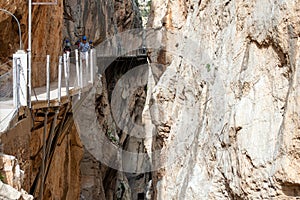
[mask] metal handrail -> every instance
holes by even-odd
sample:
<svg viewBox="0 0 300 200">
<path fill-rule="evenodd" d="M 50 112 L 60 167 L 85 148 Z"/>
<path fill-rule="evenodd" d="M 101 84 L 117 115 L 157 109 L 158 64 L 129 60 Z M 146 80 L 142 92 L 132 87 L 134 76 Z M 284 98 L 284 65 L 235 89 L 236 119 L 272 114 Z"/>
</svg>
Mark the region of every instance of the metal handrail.
<svg viewBox="0 0 300 200">
<path fill-rule="evenodd" d="M 16 21 L 18 25 L 19 30 L 19 34 L 20 46 L 20 50 L 22 50 L 22 44 L 21 31 L 20 24 L 18 20 L 15 16 L 16 15 L 14 15 L 10 12 L 4 9 L 0 8 L 0 11 L 2 11 L 6 13 L 11 15 Z"/>
</svg>

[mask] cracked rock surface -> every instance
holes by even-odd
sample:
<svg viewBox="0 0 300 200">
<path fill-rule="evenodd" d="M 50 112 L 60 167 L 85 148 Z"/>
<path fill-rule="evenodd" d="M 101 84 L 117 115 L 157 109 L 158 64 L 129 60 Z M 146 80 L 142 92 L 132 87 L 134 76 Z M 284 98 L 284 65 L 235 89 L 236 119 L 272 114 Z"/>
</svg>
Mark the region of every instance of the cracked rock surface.
<svg viewBox="0 0 300 200">
<path fill-rule="evenodd" d="M 150 110 L 153 122 L 156 128 L 156 138 L 151 149 L 170 149 L 170 154 L 165 159 L 166 166 L 153 174 L 154 194 L 155 199 L 295 199 L 300 196 L 299 150 L 300 146 L 299 104 L 300 60 L 299 48 L 300 42 L 299 5 L 300 1 L 285 0 L 281 1 L 247 1 L 243 0 L 231 1 L 206 0 L 198 1 L 171 1 L 153 0 L 149 26 L 181 34 L 181 38 L 188 38 L 199 44 L 197 48 L 182 49 L 180 56 L 171 53 L 185 45 L 184 40 L 171 41 L 167 36 L 162 40 L 166 45 L 166 54 L 154 59 L 165 59 L 166 68 L 153 89 L 151 95 L 153 106 Z M 186 61 L 191 58 L 195 60 L 192 65 Z"/>
</svg>

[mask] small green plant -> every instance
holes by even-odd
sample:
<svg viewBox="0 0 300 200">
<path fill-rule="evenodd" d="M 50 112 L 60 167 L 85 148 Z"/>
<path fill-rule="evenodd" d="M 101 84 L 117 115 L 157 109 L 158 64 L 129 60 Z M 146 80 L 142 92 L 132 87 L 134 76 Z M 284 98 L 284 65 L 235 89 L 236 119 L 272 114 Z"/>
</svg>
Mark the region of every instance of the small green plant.
<svg viewBox="0 0 300 200">
<path fill-rule="evenodd" d="M 112 141 L 116 143 L 117 143 L 117 141 L 116 137 L 112 136 L 110 138 L 111 142 Z"/>
<path fill-rule="evenodd" d="M 209 63 L 207 64 L 206 65 L 207 72 L 210 72 L 211 68 L 210 64 Z"/>
<path fill-rule="evenodd" d="M 0 172 L 0 180 L 3 181 L 4 181 L 5 178 L 3 174 Z"/>
<path fill-rule="evenodd" d="M 139 3 L 138 0 L 135 0 L 136 5 L 139 7 Z"/>
<path fill-rule="evenodd" d="M 107 135 L 110 137 L 112 133 L 112 130 L 108 128 L 107 131 Z"/>
<path fill-rule="evenodd" d="M 116 143 L 118 143 L 117 139 L 113 134 L 113 130 L 109 128 L 107 130 L 107 135 L 109 139 L 110 140 L 114 143 L 118 144 Z"/>
</svg>

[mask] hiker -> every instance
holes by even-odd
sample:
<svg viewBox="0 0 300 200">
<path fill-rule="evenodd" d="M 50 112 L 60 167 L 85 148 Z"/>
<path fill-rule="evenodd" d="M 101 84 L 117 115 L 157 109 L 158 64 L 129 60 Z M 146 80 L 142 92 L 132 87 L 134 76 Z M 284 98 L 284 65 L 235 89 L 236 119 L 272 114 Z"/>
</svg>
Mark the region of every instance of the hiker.
<svg viewBox="0 0 300 200">
<path fill-rule="evenodd" d="M 94 48 L 93 41 L 91 39 L 89 42 L 90 49 L 93 49 Z"/>
<path fill-rule="evenodd" d="M 90 48 L 89 43 L 85 40 L 87 40 L 86 36 L 83 36 L 82 38 L 82 42 L 80 42 L 79 48 L 81 59 L 84 60 L 86 59 L 86 56 Z"/>
<path fill-rule="evenodd" d="M 64 54 L 65 53 L 69 52 L 70 54 L 71 50 L 71 44 L 69 40 L 67 38 L 65 41 L 65 46 L 63 50 Z"/>
<path fill-rule="evenodd" d="M 78 48 L 79 48 L 81 40 L 79 38 L 75 43 L 75 44 L 77 47 Z"/>
<path fill-rule="evenodd" d="M 87 82 L 88 80 L 87 76 L 88 78 L 88 52 L 90 47 L 88 42 L 86 36 L 83 36 L 82 38 L 82 42 L 80 42 L 79 49 L 78 49 L 80 52 L 80 66 L 82 67 L 83 79 L 83 84 L 84 86 Z"/>
<path fill-rule="evenodd" d="M 147 52 L 146 48 L 143 44 L 142 49 L 142 54 L 146 54 Z"/>
</svg>

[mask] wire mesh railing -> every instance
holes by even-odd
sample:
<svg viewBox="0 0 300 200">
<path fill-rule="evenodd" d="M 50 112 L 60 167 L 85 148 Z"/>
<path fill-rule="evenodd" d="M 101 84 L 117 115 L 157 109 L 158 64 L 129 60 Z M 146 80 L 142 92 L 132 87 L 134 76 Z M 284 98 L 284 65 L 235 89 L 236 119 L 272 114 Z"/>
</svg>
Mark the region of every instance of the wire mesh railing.
<svg viewBox="0 0 300 200">
<path fill-rule="evenodd" d="M 13 80 L 14 78 L 13 85 L 14 90 L 13 88 L 14 96 L 13 94 L 14 100 L 14 105 L 18 108 L 20 108 L 21 104 L 24 105 L 26 105 L 27 99 L 27 67 L 24 67 L 28 64 L 23 62 L 25 61 L 23 60 L 22 59 L 17 57 L 13 59 L 14 63 L 13 74 Z"/>
<path fill-rule="evenodd" d="M 4 73 L 0 75 L 0 101 L 6 101 L 13 98 L 13 72 L 12 68 L 11 68 L 12 62 L 12 60 L 10 60 L 0 65 L 1 68 L 6 68 L 6 70 L 9 69 L 7 72 Z M 10 66 L 9 65 L 10 63 Z"/>
<path fill-rule="evenodd" d="M 13 75 L 12 71 L 14 70 L 11 70 L 0 76 L 0 101 L 5 101 L 13 98 Z"/>
<path fill-rule="evenodd" d="M 17 109 L 14 107 L 13 102 L 13 93 L 14 89 L 13 82 L 13 69 L 10 69 L 10 70 L 0 76 L 0 132 L 5 131 L 8 126 L 11 122 L 11 119 L 15 117 L 17 114 Z M 8 64 L 13 62 L 13 60 L 11 60 L 1 65 L 3 68 L 8 65 Z"/>
</svg>

